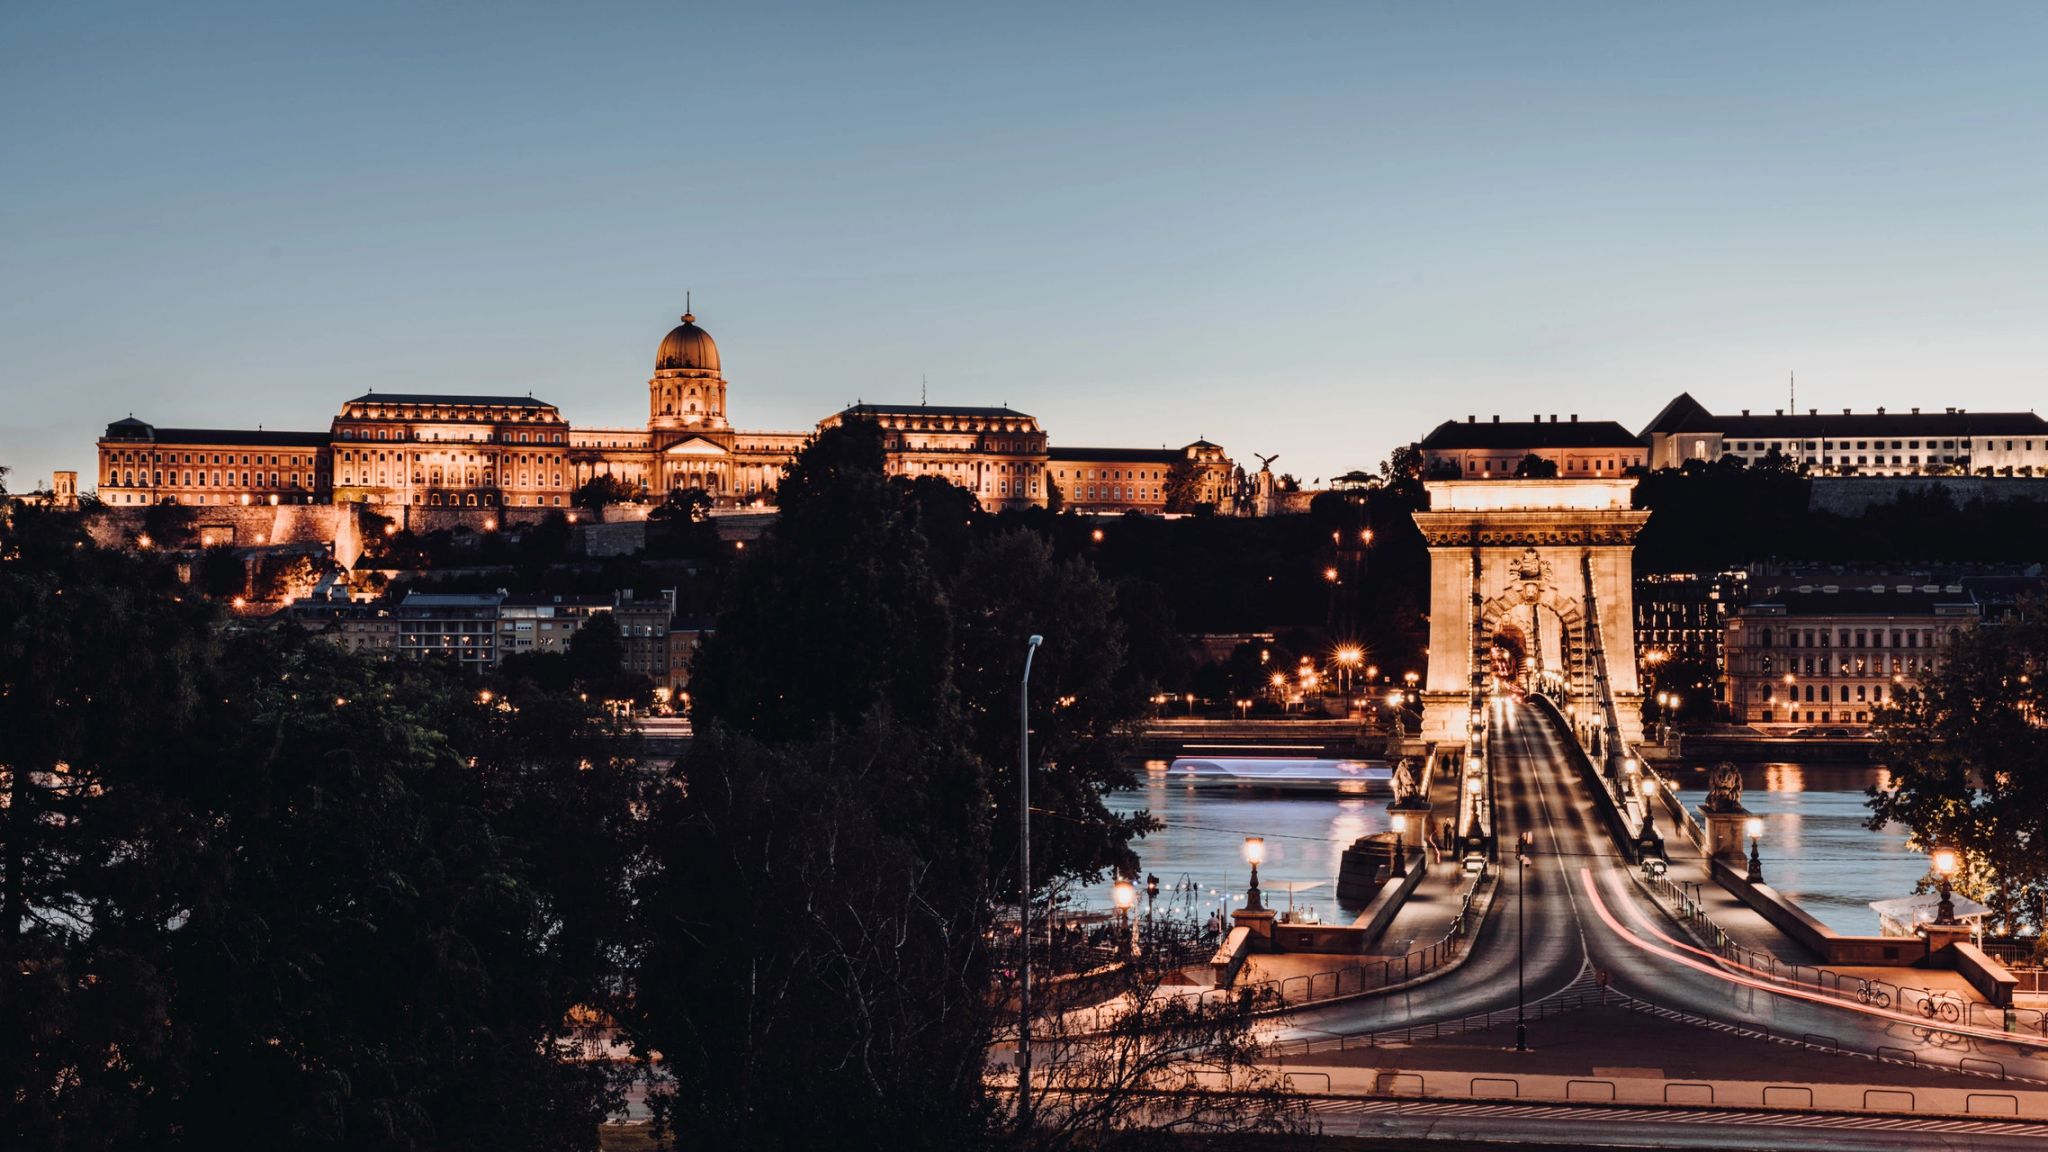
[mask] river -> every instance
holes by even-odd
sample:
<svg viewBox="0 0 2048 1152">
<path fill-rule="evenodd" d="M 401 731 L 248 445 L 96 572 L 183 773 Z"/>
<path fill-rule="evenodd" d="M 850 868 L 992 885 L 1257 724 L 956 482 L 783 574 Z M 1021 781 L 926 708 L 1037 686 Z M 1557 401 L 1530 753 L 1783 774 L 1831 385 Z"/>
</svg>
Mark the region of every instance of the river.
<svg viewBox="0 0 2048 1152">
<path fill-rule="evenodd" d="M 1111 796 L 1108 807 L 1122 814 L 1145 808 L 1166 825 L 1137 845 L 1142 868 L 1160 877 L 1159 911 L 1176 907 L 1200 917 L 1242 901 L 1249 870 L 1242 855 L 1245 836 L 1261 836 L 1266 844 L 1260 879 L 1269 905 L 1286 908 L 1289 900 L 1313 908 L 1326 919 L 1349 919 L 1335 906 L 1334 885 L 1342 852 L 1355 838 L 1387 830 L 1386 794 L 1353 795 L 1166 782 L 1166 761 L 1146 761 L 1139 787 Z M 1874 935 L 1880 929 L 1870 901 L 1908 895 L 1927 869 L 1925 856 L 1907 850 L 1904 830 L 1895 826 L 1874 832 L 1865 828 L 1864 790 L 1887 779 L 1883 768 L 1829 765 L 1767 764 L 1744 767 L 1744 804 L 1765 820 L 1760 850 L 1767 879 L 1838 933 Z M 1674 773 L 1687 806 L 1696 811 L 1704 793 L 1705 764 Z M 1075 906 L 1100 911 L 1110 907 L 1107 882 L 1076 892 Z"/>
</svg>

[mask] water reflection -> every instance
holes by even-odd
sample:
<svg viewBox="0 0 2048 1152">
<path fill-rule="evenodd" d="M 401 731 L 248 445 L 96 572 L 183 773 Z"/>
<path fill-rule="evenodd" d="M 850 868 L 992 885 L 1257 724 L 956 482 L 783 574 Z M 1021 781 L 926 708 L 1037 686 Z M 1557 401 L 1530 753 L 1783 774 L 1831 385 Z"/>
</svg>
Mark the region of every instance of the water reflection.
<svg viewBox="0 0 2048 1152">
<path fill-rule="evenodd" d="M 1926 857 L 1907 848 L 1905 828 L 1894 824 L 1875 831 L 1868 829 L 1867 789 L 1891 787 L 1890 772 L 1883 767 L 1774 763 L 1743 767 L 1744 805 L 1764 819 L 1764 831 L 1759 848 L 1767 880 L 1835 931 L 1855 935 L 1877 934 L 1880 926 L 1869 902 L 1909 895 L 1928 869 Z M 1672 774 L 1681 787 L 1680 796 L 1695 812 L 1704 798 L 1707 764 L 1689 765 Z"/>
<path fill-rule="evenodd" d="M 1242 905 L 1249 870 L 1241 855 L 1244 836 L 1264 836 L 1267 852 L 1260 874 L 1271 903 L 1285 908 L 1290 886 L 1317 885 L 1291 894 L 1297 904 L 1313 905 L 1326 919 L 1339 917 L 1333 887 L 1343 852 L 1356 838 L 1388 830 L 1385 795 L 1355 796 L 1166 783 L 1166 761 L 1147 761 L 1140 786 L 1110 798 L 1109 807 L 1120 814 L 1148 808 L 1166 827 L 1137 844 L 1142 868 L 1161 877 L 1160 912 L 1173 906 L 1205 919 L 1209 912 Z M 1761 849 L 1767 878 L 1836 931 L 1860 935 L 1879 931 L 1868 902 L 1907 895 L 1928 869 L 1924 857 L 1906 848 L 1904 828 L 1866 829 L 1865 789 L 1890 786 L 1890 774 L 1881 767 L 1777 763 L 1744 767 L 1744 803 L 1765 821 Z M 1696 811 L 1703 797 L 1708 763 L 1672 771 L 1685 802 Z M 1107 881 L 1075 892 L 1073 906 L 1101 912 L 1111 908 Z"/>
</svg>

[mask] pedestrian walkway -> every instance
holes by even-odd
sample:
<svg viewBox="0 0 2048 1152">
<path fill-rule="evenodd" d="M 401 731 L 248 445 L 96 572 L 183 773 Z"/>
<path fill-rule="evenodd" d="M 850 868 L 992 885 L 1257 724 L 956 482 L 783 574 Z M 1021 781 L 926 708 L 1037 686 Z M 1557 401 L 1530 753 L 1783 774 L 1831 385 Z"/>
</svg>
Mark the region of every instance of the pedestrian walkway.
<svg viewBox="0 0 2048 1152">
<path fill-rule="evenodd" d="M 1370 952 L 1360 955 L 1309 953 L 1252 955 L 1238 982 L 1287 979 L 1349 967 L 1370 961 L 1396 959 L 1437 945 L 1456 929 L 1475 878 L 1463 873 L 1456 850 L 1442 852 L 1427 843 L 1421 852 L 1410 857 L 1409 868 L 1422 868 L 1424 872 Z M 1440 775 L 1432 782 L 1433 821 L 1439 824 L 1458 810 L 1457 777 Z M 1477 919 L 1466 925 L 1466 941 L 1477 935 Z M 1440 970 L 1456 966 L 1457 959 Z"/>
<path fill-rule="evenodd" d="M 1722 931 L 1730 941 L 1750 950 L 1767 953 L 1786 963 L 1813 965 L 1823 962 L 1821 957 L 1792 939 L 1718 883 L 1712 876 L 1706 861 L 1680 832 L 1666 840 L 1668 860 L 1666 880 L 1687 894 L 1707 921 Z M 1701 929 L 1711 935 L 1713 929 L 1701 924 Z"/>
</svg>

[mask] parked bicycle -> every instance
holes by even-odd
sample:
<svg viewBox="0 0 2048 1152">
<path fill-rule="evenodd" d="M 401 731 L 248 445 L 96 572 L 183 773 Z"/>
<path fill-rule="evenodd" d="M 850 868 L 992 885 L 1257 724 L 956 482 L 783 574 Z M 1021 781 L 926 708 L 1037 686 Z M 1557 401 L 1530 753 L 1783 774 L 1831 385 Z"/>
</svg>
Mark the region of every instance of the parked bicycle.
<svg viewBox="0 0 2048 1152">
<path fill-rule="evenodd" d="M 1860 980 L 1857 996 L 1861 1002 L 1879 1009 L 1889 1009 L 1892 1003 L 1892 995 L 1869 979 Z"/>
<path fill-rule="evenodd" d="M 1931 1020 L 1938 1019 L 1951 1023 L 1958 1023 L 1962 1017 L 1962 1007 L 1960 1001 L 1951 994 L 1928 989 L 1922 991 L 1922 997 L 1919 1003 L 1919 1009 L 1922 1015 Z"/>
</svg>

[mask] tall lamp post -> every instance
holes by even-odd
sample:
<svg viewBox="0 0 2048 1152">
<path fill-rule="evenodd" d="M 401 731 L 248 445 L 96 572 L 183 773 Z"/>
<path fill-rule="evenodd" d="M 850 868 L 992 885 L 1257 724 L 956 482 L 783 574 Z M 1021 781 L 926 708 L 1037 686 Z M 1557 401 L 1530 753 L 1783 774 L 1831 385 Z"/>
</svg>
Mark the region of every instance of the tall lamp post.
<svg viewBox="0 0 2048 1152">
<path fill-rule="evenodd" d="M 1147 901 L 1146 928 L 1146 946 L 1149 951 L 1153 943 L 1155 934 L 1153 918 L 1156 899 L 1160 889 L 1160 881 L 1157 875 L 1148 873 L 1146 885 Z"/>
<path fill-rule="evenodd" d="M 1763 826 L 1762 820 L 1757 817 L 1750 817 L 1746 822 L 1745 830 L 1751 841 L 1746 880 L 1752 884 L 1760 884 L 1764 881 L 1758 846 Z"/>
<path fill-rule="evenodd" d="M 1118 918 L 1117 944 L 1119 956 L 1127 959 L 1131 954 L 1131 928 L 1129 916 L 1136 899 L 1136 888 L 1129 880 L 1118 880 L 1112 888 L 1112 900 L 1117 910 Z"/>
<path fill-rule="evenodd" d="M 1407 827 L 1407 815 L 1397 812 L 1391 816 L 1391 829 L 1394 835 L 1392 868 L 1391 875 L 1396 878 L 1406 878 L 1405 856 L 1405 842 Z"/>
<path fill-rule="evenodd" d="M 1018 1068 L 1019 1082 L 1019 1129 L 1028 1130 L 1032 1125 L 1030 1062 L 1030 983 L 1031 929 L 1029 913 L 1031 900 L 1030 859 L 1029 722 L 1030 677 L 1034 656 L 1044 639 L 1040 634 L 1029 637 L 1020 685 L 1019 819 L 1020 823 L 1020 939 L 1021 951 L 1020 974 Z"/>
<path fill-rule="evenodd" d="M 1529 853 L 1533 843 L 1533 833 L 1524 830 L 1519 837 L 1518 852 L 1517 921 L 1518 954 L 1517 959 L 1517 1010 L 1516 1051 L 1523 1052 L 1528 1051 L 1525 1012 L 1525 870 L 1532 862 Z"/>
</svg>

